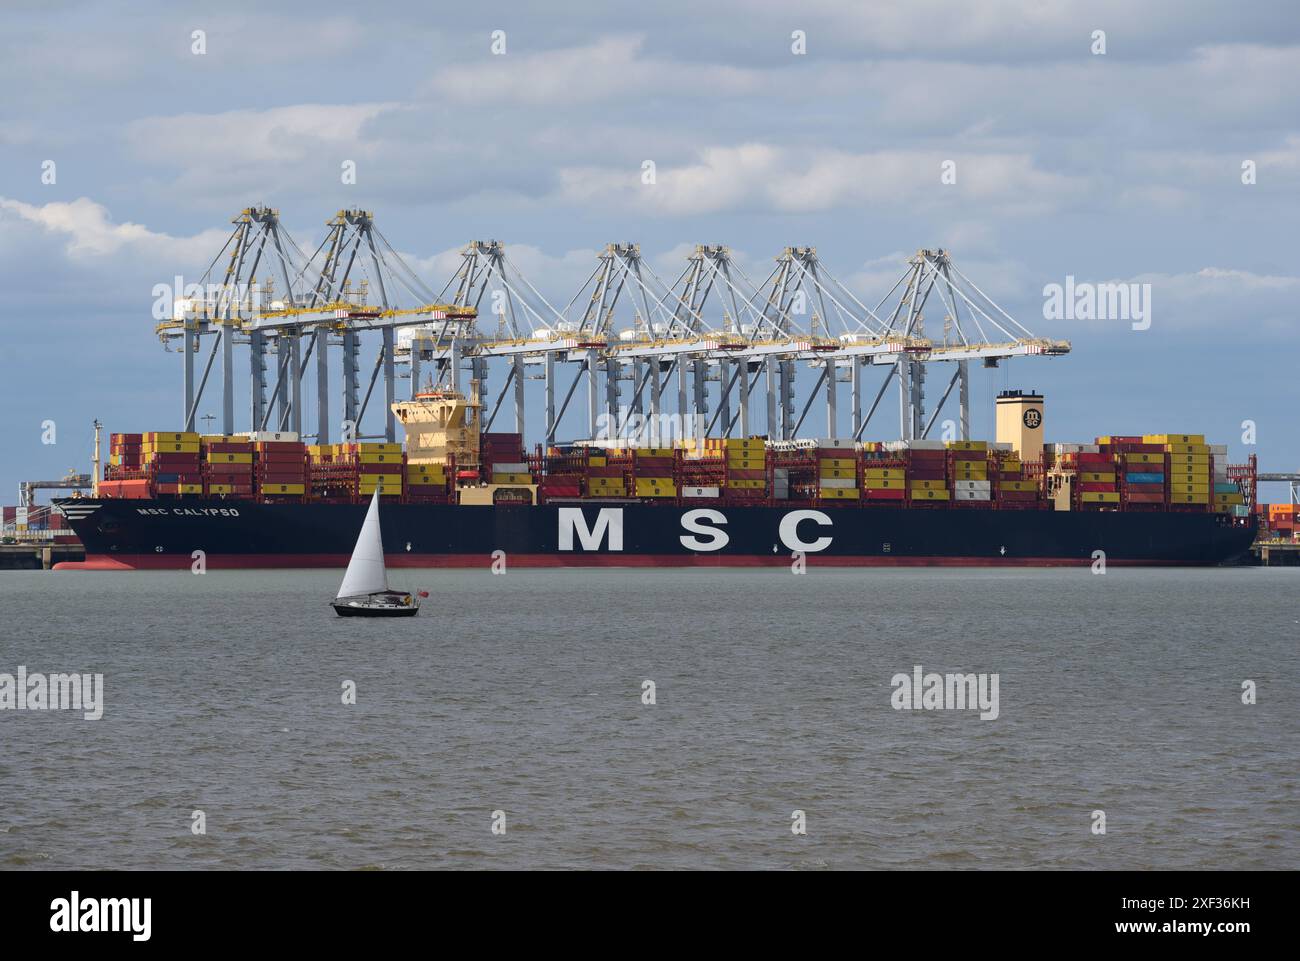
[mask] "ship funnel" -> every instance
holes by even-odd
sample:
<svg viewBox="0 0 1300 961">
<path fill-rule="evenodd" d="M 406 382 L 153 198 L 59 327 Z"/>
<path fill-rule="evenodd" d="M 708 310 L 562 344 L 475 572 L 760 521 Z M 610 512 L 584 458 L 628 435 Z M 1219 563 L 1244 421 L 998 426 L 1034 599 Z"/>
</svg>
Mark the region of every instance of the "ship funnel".
<svg viewBox="0 0 1300 961">
<path fill-rule="evenodd" d="M 1002 390 L 996 398 L 996 440 L 1001 443 L 1009 443 L 1019 454 L 1023 462 L 1039 461 L 1043 460 L 1044 440 L 1044 397 L 1036 391 Z"/>
</svg>

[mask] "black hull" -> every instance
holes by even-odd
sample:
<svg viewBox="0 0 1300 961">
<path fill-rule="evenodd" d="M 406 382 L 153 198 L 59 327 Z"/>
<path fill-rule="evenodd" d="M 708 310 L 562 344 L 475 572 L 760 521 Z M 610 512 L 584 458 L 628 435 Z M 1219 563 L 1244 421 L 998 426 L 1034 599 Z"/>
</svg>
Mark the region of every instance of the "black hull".
<svg viewBox="0 0 1300 961">
<path fill-rule="evenodd" d="M 1041 566 L 1093 564 L 1104 553 L 1106 563 L 1159 566 L 1210 565 L 1232 562 L 1248 551 L 1258 531 L 1254 519 L 1204 513 L 840 507 L 711 505 L 700 508 L 633 501 L 533 506 L 384 505 L 382 512 L 384 549 L 389 567 L 479 567 L 498 559 L 519 566 L 741 566 L 790 563 L 792 552 L 802 551 L 809 564 L 885 566 Z M 216 499 L 116 500 L 71 499 L 58 502 L 86 549 L 87 561 L 59 567 L 105 569 L 263 568 L 346 566 L 367 505 L 319 503 L 267 504 Z"/>
<path fill-rule="evenodd" d="M 332 605 L 339 616 L 344 617 L 411 617 L 418 614 L 418 607 L 400 608 L 353 607 L 348 605 L 334 603 Z"/>
</svg>

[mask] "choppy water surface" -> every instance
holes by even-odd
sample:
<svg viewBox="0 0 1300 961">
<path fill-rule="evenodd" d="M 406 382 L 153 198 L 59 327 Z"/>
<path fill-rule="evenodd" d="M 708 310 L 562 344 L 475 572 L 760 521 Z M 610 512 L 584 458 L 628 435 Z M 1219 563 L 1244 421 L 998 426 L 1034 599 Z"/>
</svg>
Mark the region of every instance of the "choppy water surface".
<svg viewBox="0 0 1300 961">
<path fill-rule="evenodd" d="M 331 571 L 102 574 L 0 573 L 0 670 L 103 672 L 107 706 L 99 722 L 63 713 L 0 711 L 0 868 L 1006 868 L 1300 868 L 1298 659 L 1300 570 L 865 571 L 515 571 L 495 577 L 484 571 L 394 572 L 394 584 L 433 591 L 415 620 L 339 620 L 326 605 L 340 577 Z M 984 722 L 973 712 L 899 712 L 890 707 L 891 677 L 918 664 L 935 671 L 998 672 L 1001 716 Z M 790 833 L 793 810 L 806 811 L 808 836 Z M 1242 705 L 1242 680 L 1258 684 L 1258 704 Z M 1092 835 L 1090 813 L 1106 811 L 1107 835 Z M 190 833 L 193 810 L 206 812 L 207 836 Z M 641 704 L 644 680 L 656 682 L 657 705 Z M 343 681 L 356 681 L 357 704 L 342 704 Z M 505 811 L 505 836 L 490 831 L 496 810 Z"/>
</svg>

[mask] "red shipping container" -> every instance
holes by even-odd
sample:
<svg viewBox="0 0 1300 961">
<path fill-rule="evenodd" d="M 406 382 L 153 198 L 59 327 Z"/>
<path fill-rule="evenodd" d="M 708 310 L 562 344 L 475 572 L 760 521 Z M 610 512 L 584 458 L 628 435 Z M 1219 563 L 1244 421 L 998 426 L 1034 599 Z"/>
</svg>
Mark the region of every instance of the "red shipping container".
<svg viewBox="0 0 1300 961">
<path fill-rule="evenodd" d="M 180 465 L 197 464 L 200 462 L 198 453 L 182 453 L 166 452 L 152 455 L 151 459 L 151 463 L 171 465 L 180 464 Z"/>
<path fill-rule="evenodd" d="M 1116 485 L 1112 482 L 1081 482 L 1079 485 L 1079 490 L 1085 492 L 1112 492 L 1116 490 Z"/>
<path fill-rule="evenodd" d="M 255 449 L 260 452 L 277 453 L 300 453 L 305 455 L 306 451 L 305 444 L 300 442 L 278 441 L 256 442 Z"/>
<path fill-rule="evenodd" d="M 1111 454 L 1105 453 L 1079 452 L 1073 456 L 1075 461 L 1080 464 L 1112 464 L 1114 459 Z M 1066 455 L 1067 459 L 1072 455 Z"/>
<path fill-rule="evenodd" d="M 942 480 L 946 478 L 946 471 L 941 467 L 931 469 L 929 468 L 908 468 L 907 475 L 908 480 Z"/>
<path fill-rule="evenodd" d="M 819 448 L 815 451 L 817 459 L 852 459 L 856 457 L 858 453 L 856 450 L 849 448 Z"/>
<path fill-rule="evenodd" d="M 259 475 L 258 479 L 261 484 L 302 484 L 305 480 L 304 474 L 282 473 L 272 473 L 268 474 Z"/>
<path fill-rule="evenodd" d="M 594 477 L 622 477 L 624 473 L 624 468 L 617 466 L 592 466 L 587 468 L 587 476 Z"/>
<path fill-rule="evenodd" d="M 1039 493 L 1035 491 L 1020 491 L 999 490 L 997 494 L 998 500 L 1017 501 L 1027 501 L 1037 499 Z"/>
<path fill-rule="evenodd" d="M 668 457 L 641 457 L 639 456 L 634 459 L 634 464 L 637 470 L 644 474 L 650 470 L 671 470 L 675 463 L 674 458 Z"/>
<path fill-rule="evenodd" d="M 1152 493 L 1137 493 L 1131 492 L 1127 494 L 1127 500 L 1132 503 L 1163 503 L 1164 499 L 1164 492 Z"/>
<path fill-rule="evenodd" d="M 214 453 L 252 453 L 254 450 L 254 445 L 250 442 L 220 442 L 202 445 L 203 450 Z"/>
<path fill-rule="evenodd" d="M 741 488 L 725 488 L 724 491 L 726 499 L 738 500 L 759 499 L 765 499 L 767 496 L 767 492 L 761 489 Z"/>
<path fill-rule="evenodd" d="M 766 471 L 753 469 L 736 469 L 728 471 L 727 478 L 735 480 L 762 480 L 766 479 Z"/>
<path fill-rule="evenodd" d="M 862 491 L 862 498 L 869 500 L 903 500 L 905 491 L 901 488 L 893 489 L 878 489 L 868 488 Z"/>
<path fill-rule="evenodd" d="M 255 455 L 255 459 L 259 462 L 264 463 L 306 463 L 306 458 L 305 453 L 301 451 L 296 452 L 290 451 L 270 451 L 266 452 L 259 452 Z"/>
<path fill-rule="evenodd" d="M 987 460 L 987 451 L 967 451 L 959 450 L 952 453 L 954 461 L 980 461 L 982 462 Z"/>
<path fill-rule="evenodd" d="M 1163 495 L 1164 487 L 1163 483 L 1135 483 L 1131 484 L 1127 484 L 1126 488 L 1129 493 L 1154 493 Z"/>
</svg>

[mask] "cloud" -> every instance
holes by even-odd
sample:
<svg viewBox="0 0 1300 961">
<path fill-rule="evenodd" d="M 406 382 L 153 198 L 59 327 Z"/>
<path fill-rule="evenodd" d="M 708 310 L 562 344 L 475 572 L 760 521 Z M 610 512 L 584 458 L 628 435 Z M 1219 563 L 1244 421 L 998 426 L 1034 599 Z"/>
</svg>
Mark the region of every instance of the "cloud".
<svg viewBox="0 0 1300 961">
<path fill-rule="evenodd" d="M 565 202 L 583 204 L 615 203 L 641 212 L 672 216 L 764 207 L 786 213 L 825 211 L 844 205 L 921 203 L 939 207 L 950 198 L 998 203 L 1003 213 L 1046 212 L 1082 194 L 1087 182 L 1082 178 L 1040 170 L 1026 154 L 968 154 L 931 151 L 890 150 L 861 153 L 833 150 L 802 150 L 755 142 L 733 147 L 705 147 L 696 163 L 657 167 L 655 184 L 643 184 L 641 169 L 620 170 L 608 167 L 569 167 L 560 172 L 560 197 Z M 940 183 L 941 165 L 950 160 L 956 164 L 957 180 L 952 186 Z"/>
<path fill-rule="evenodd" d="M 753 93 L 763 83 L 761 70 L 720 65 L 703 65 L 642 57 L 643 36 L 609 36 L 588 45 L 523 54 L 511 51 L 476 63 L 456 64 L 438 69 L 429 82 L 430 93 L 462 103 L 489 102 L 529 105 L 573 104 L 607 100 L 622 100 L 640 95 L 678 95 L 707 90 L 712 97 Z"/>
<path fill-rule="evenodd" d="M 85 197 L 69 202 L 53 202 L 37 206 L 0 196 L 0 223 L 20 221 L 40 228 L 46 233 L 64 239 L 64 251 L 73 260 L 103 259 L 123 252 L 136 253 L 151 257 L 164 255 L 173 263 L 193 262 L 206 252 L 210 259 L 227 237 L 225 231 L 211 229 L 185 239 L 153 231 L 144 226 L 130 222 L 114 223 L 105 207 Z"/>
</svg>

